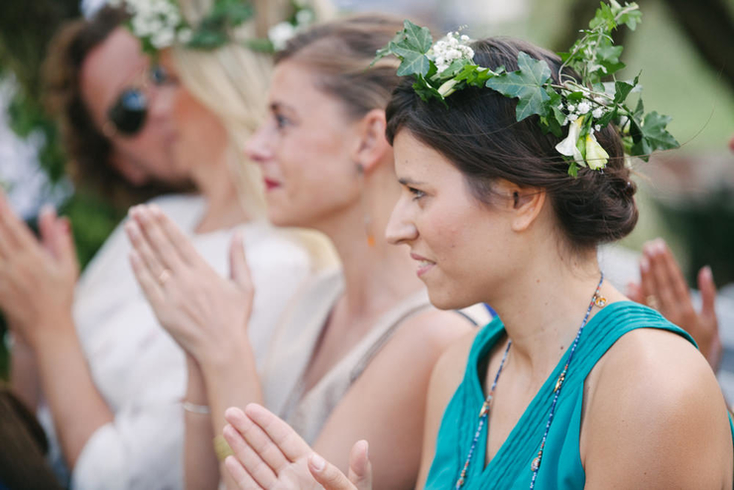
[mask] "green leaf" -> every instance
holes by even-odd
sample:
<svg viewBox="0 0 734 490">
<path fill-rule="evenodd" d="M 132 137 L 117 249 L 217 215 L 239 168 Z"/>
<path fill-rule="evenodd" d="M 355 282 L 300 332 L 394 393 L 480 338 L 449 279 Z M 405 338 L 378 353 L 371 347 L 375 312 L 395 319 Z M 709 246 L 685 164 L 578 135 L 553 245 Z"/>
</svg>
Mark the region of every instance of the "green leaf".
<svg viewBox="0 0 734 490">
<path fill-rule="evenodd" d="M 543 115 L 547 113 L 547 108 L 545 104 L 550 98 L 544 87 L 551 75 L 550 69 L 545 61 L 534 59 L 524 52 L 519 52 L 518 61 L 519 70 L 511 73 L 506 73 L 487 80 L 486 86 L 508 97 L 517 98 L 516 119 L 520 121 L 534 114 Z"/>
<path fill-rule="evenodd" d="M 569 175 L 575 178 L 578 176 L 578 166 L 575 160 L 571 159 L 568 159 L 572 161 L 570 161 L 568 172 Z"/>
<path fill-rule="evenodd" d="M 416 52 L 405 52 L 401 57 L 402 61 L 397 71 L 398 76 L 418 75 L 425 76 L 427 75 L 431 67 L 430 60 L 423 54 Z"/>
<path fill-rule="evenodd" d="M 425 27 L 420 27 L 408 20 L 404 20 L 404 24 L 405 42 L 411 47 L 423 54 L 426 54 L 432 46 L 433 40 L 430 30 Z"/>
<path fill-rule="evenodd" d="M 679 145 L 677 141 L 666 129 L 667 124 L 673 119 L 669 116 L 658 114 L 655 110 L 646 115 L 641 125 L 637 125 L 641 136 L 633 147 L 633 155 L 647 155 L 657 150 L 664 150 L 677 148 Z"/>
<path fill-rule="evenodd" d="M 616 26 L 615 17 L 611 7 L 607 4 L 602 2 L 597 10 L 594 18 L 590 21 L 589 26 L 592 30 L 600 26 L 605 30 L 610 31 Z"/>
<path fill-rule="evenodd" d="M 423 101 L 426 102 L 430 101 L 432 99 L 437 99 L 442 101 L 444 105 L 448 107 L 448 106 L 444 98 L 438 91 L 438 90 L 431 86 L 426 79 L 422 75 L 418 75 L 413 85 L 413 88 Z"/>
<path fill-rule="evenodd" d="M 495 71 L 476 65 L 467 65 L 455 76 L 455 80 L 458 82 L 466 81 L 466 84 L 475 87 L 482 87 L 486 85 L 487 80 L 504 72 L 504 68 L 502 66 Z"/>
<path fill-rule="evenodd" d="M 631 10 L 621 15 L 618 20 L 619 24 L 624 24 L 630 29 L 634 31 L 637 25 L 642 22 L 642 13 L 636 3 L 632 2 L 634 3 L 629 4 L 625 4 L 624 9 L 631 8 Z"/>
<path fill-rule="evenodd" d="M 615 88 L 614 103 L 619 104 L 624 102 L 629 94 L 634 88 L 637 84 L 631 84 L 627 82 L 621 81 L 615 81 Z"/>
</svg>

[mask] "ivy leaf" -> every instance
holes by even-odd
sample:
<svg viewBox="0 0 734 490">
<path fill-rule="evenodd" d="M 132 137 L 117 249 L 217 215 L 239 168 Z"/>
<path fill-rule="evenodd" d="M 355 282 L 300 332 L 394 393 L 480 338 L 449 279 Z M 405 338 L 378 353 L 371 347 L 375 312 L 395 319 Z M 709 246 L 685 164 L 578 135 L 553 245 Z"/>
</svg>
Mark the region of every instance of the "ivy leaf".
<svg viewBox="0 0 734 490">
<path fill-rule="evenodd" d="M 592 30 L 600 26 L 606 31 L 610 31 L 616 27 L 615 14 L 612 9 L 608 4 L 602 2 L 597 10 L 594 18 L 590 21 L 589 26 Z"/>
<path fill-rule="evenodd" d="M 624 24 L 630 29 L 634 31 L 637 25 L 642 22 L 642 13 L 639 9 L 638 5 L 634 2 L 630 4 L 625 4 L 624 9 L 631 9 L 628 11 L 621 15 L 618 20 L 619 24 Z"/>
<path fill-rule="evenodd" d="M 471 64 L 463 67 L 463 68 L 455 77 L 456 81 L 459 82 L 465 81 L 467 85 L 478 87 L 482 87 L 486 85 L 487 80 L 504 72 L 504 67 L 500 67 L 494 71 L 486 68 Z"/>
<path fill-rule="evenodd" d="M 425 27 L 420 27 L 406 19 L 404 22 L 404 29 L 405 37 L 404 41 L 406 45 L 423 54 L 426 54 L 431 48 L 433 43 L 433 39 L 429 29 Z"/>
<path fill-rule="evenodd" d="M 486 86 L 508 97 L 517 98 L 516 119 L 520 121 L 534 114 L 543 115 L 547 113 L 547 108 L 545 104 L 550 98 L 544 86 L 551 76 L 550 68 L 545 61 L 534 59 L 524 52 L 520 52 L 518 56 L 519 71 L 503 74 L 487 80 Z"/>
<path fill-rule="evenodd" d="M 677 148 L 679 145 L 677 141 L 666 129 L 667 124 L 673 119 L 668 116 L 659 114 L 655 111 L 647 114 L 641 124 L 637 123 L 635 128 L 640 131 L 640 137 L 632 149 L 634 155 L 648 155 L 656 150 L 663 150 Z"/>
</svg>

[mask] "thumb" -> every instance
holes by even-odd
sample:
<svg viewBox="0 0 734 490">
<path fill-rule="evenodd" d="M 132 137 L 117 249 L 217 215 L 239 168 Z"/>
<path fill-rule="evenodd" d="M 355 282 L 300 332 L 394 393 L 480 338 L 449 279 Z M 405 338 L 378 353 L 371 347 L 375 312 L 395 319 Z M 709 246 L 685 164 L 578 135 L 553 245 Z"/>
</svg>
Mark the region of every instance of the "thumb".
<svg viewBox="0 0 734 490">
<path fill-rule="evenodd" d="M 698 286 L 701 294 L 702 304 L 701 315 L 708 317 L 715 317 L 715 307 L 716 287 L 713 278 L 712 272 L 710 267 L 706 266 L 699 271 L 698 278 Z"/>
<path fill-rule="evenodd" d="M 308 458 L 308 466 L 311 473 L 315 480 L 327 490 L 364 490 L 361 488 L 355 487 L 345 475 L 340 470 L 320 456 L 315 453 Z"/>
<path fill-rule="evenodd" d="M 232 238 L 230 248 L 230 276 L 233 281 L 239 285 L 247 289 L 252 289 L 251 273 L 246 259 L 242 235 L 241 232 L 236 232 Z"/>
<path fill-rule="evenodd" d="M 372 468 L 368 452 L 369 446 L 367 440 L 360 440 L 353 447 L 350 454 L 349 469 L 349 479 L 351 483 L 355 485 L 358 490 L 371 490 L 372 486 Z"/>
</svg>

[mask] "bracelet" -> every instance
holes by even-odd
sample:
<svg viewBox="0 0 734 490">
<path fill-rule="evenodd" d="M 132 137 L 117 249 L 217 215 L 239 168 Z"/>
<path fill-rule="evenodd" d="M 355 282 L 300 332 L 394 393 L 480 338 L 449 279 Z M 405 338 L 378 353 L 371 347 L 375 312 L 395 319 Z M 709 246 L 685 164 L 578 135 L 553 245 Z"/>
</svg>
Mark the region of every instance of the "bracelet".
<svg viewBox="0 0 734 490">
<path fill-rule="evenodd" d="M 211 412 L 209 405 L 200 405 L 196 404 L 186 401 L 181 401 L 181 405 L 184 410 L 191 413 L 202 415 L 209 415 Z"/>
<path fill-rule="evenodd" d="M 214 451 L 218 460 L 222 462 L 229 456 L 234 454 L 233 450 L 224 437 L 221 434 L 214 437 L 213 440 Z"/>
</svg>

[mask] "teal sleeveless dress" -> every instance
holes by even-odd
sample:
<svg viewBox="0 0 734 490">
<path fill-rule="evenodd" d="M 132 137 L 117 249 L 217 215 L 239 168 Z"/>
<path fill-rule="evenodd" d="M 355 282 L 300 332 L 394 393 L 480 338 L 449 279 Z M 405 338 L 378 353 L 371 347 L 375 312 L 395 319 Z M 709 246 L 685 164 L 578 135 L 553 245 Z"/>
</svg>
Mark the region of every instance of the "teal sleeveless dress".
<svg viewBox="0 0 734 490">
<path fill-rule="evenodd" d="M 543 454 L 542 464 L 534 487 L 541 490 L 556 489 L 584 489 L 585 474 L 581 461 L 579 445 L 584 381 L 597 362 L 616 341 L 626 333 L 638 328 L 657 328 L 677 333 L 696 345 L 689 334 L 672 324 L 654 310 L 630 301 L 608 304 L 590 320 L 584 329 L 571 365 L 566 376 Z M 470 351 L 466 371 L 462 382 L 453 396 L 444 413 L 437 439 L 435 456 L 427 479 L 425 490 L 442 490 L 453 489 L 469 450 L 478 425 L 478 415 L 485 398 L 477 367 L 504 333 L 504 326 L 498 317 L 479 332 Z M 493 489 L 528 489 L 532 478 L 531 463 L 538 453 L 553 398 L 553 389 L 569 354 L 568 350 L 550 376 L 543 385 L 490 463 L 485 468 L 487 432 L 487 424 L 482 428 L 462 490 Z M 734 427 L 730 418 L 730 424 L 734 438 Z"/>
</svg>

